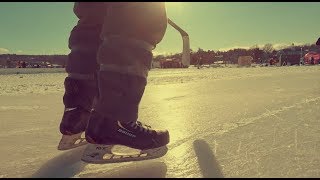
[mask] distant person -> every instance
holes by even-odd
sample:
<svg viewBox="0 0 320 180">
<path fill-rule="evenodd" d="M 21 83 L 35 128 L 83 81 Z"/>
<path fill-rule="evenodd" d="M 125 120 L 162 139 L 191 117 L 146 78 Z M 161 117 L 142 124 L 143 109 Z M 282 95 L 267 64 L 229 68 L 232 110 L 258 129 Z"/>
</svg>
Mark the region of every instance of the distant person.
<svg viewBox="0 0 320 180">
<path fill-rule="evenodd" d="M 23 62 L 21 64 L 22 68 L 26 68 L 27 65 L 25 61 L 21 61 Z"/>
<path fill-rule="evenodd" d="M 202 58 L 200 57 L 197 62 L 197 68 L 200 69 L 201 68 L 203 63 L 202 62 Z"/>
<path fill-rule="evenodd" d="M 315 64 L 314 59 L 312 56 L 310 59 L 310 64 L 314 65 Z"/>
<path fill-rule="evenodd" d="M 80 134 L 85 131 L 85 138 L 88 143 L 100 146 L 118 144 L 137 149 L 145 150 L 164 147 L 169 143 L 169 132 L 165 130 L 154 130 L 150 126 L 144 125 L 138 121 L 138 111 L 140 102 L 144 92 L 153 56 L 152 51 L 163 38 L 167 27 L 167 18 L 164 2 L 75 2 L 74 7 L 74 12 L 79 19 L 78 23 L 71 32 L 69 43 L 70 52 L 67 63 L 66 70 L 68 74 L 64 81 L 65 89 L 63 100 L 65 107 L 60 127 L 60 131 L 63 135 L 62 139 L 58 148 L 65 149 L 76 147 L 76 144 L 72 144 L 68 147 L 63 146 L 69 141 L 73 143 L 73 139 L 80 139 Z"/>
</svg>

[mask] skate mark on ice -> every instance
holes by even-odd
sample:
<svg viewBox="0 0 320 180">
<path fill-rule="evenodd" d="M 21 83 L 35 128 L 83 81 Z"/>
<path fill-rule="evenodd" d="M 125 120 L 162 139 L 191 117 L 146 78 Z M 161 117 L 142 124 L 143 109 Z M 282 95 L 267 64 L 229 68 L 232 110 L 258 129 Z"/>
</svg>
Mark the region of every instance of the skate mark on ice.
<svg viewBox="0 0 320 180">
<path fill-rule="evenodd" d="M 241 150 L 242 141 L 240 141 L 238 146 L 237 153 L 239 154 Z"/>
<path fill-rule="evenodd" d="M 253 121 L 264 118 L 264 117 L 268 117 L 273 116 L 280 120 L 284 120 L 278 116 L 276 115 L 278 114 L 285 111 L 298 107 L 304 107 L 303 105 L 313 102 L 319 101 L 320 99 L 320 97 L 314 97 L 316 98 L 304 99 L 299 102 L 289 106 L 283 106 L 276 110 L 270 110 L 272 111 L 268 110 L 270 109 L 264 108 L 268 111 L 258 116 L 250 118 L 247 118 L 247 123 L 253 122 Z"/>
<path fill-rule="evenodd" d="M 85 146 L 81 147 L 79 147 L 75 149 L 64 152 L 58 156 L 48 161 L 41 166 L 39 170 L 34 173 L 31 177 L 32 178 L 42 178 L 40 177 L 49 178 L 58 178 L 62 177 L 69 178 L 74 176 L 84 169 L 86 165 L 86 163 L 82 162 L 81 159 L 82 154 L 84 150 Z"/>
<path fill-rule="evenodd" d="M 172 143 L 168 144 L 168 148 L 171 150 L 178 147 L 183 144 L 196 139 L 197 138 L 206 138 L 206 137 L 214 135 L 215 136 L 219 136 L 229 132 L 235 129 L 254 123 L 259 120 L 268 117 L 272 116 L 276 117 L 278 121 L 283 121 L 283 119 L 276 114 L 278 114 L 282 112 L 288 111 L 288 110 L 299 107 L 312 102 L 316 102 L 320 100 L 320 97 L 313 97 L 315 98 L 304 99 L 299 102 L 294 104 L 290 106 L 285 106 L 278 108 L 280 109 L 272 110 L 266 109 L 266 112 L 254 117 L 244 118 L 235 123 L 228 123 L 224 124 L 218 129 L 212 130 L 212 128 L 211 127 L 206 130 L 202 131 L 205 133 L 194 133 L 188 136 L 182 138 Z M 274 138 L 273 143 L 277 142 L 276 141 L 276 138 L 275 133 L 276 129 L 274 129 Z"/>
<path fill-rule="evenodd" d="M 316 98 L 304 99 L 299 102 L 289 106 L 285 106 L 281 107 L 278 109 L 274 110 L 270 110 L 266 108 L 266 112 L 254 117 L 244 118 L 240 119 L 239 122 L 234 123 L 230 123 L 224 124 L 222 128 L 215 133 L 215 134 L 220 135 L 228 132 L 234 129 L 244 126 L 254 123 L 258 120 L 272 116 L 276 117 L 278 120 L 282 121 L 284 120 L 277 115 L 278 114 L 287 111 L 294 108 L 300 107 L 304 107 L 303 105 L 313 102 L 319 101 L 320 99 L 320 97 L 314 97 Z"/>
<path fill-rule="evenodd" d="M 36 106 L 32 105 L 34 106 L 29 105 L 31 106 L 22 106 L 16 105 L 18 106 L 0 106 L 0 111 L 4 111 L 17 110 L 27 111 L 32 110 L 30 111 L 35 110 L 47 110 L 48 108 L 49 107 L 44 107 L 43 105 L 43 107 L 35 105 Z"/>
<path fill-rule="evenodd" d="M 183 96 L 176 96 L 163 99 L 165 100 L 169 100 L 167 101 L 172 100 L 176 100 L 186 97 L 185 95 Z"/>
<path fill-rule="evenodd" d="M 39 133 L 47 130 L 51 130 L 53 128 L 43 128 L 33 127 L 35 128 L 31 128 L 20 130 L 14 130 L 7 132 L 0 132 L 0 137 L 2 138 L 15 136 L 19 136 L 29 134 L 36 133 L 34 132 L 39 132 Z"/>
<path fill-rule="evenodd" d="M 201 139 L 198 139 L 193 142 L 193 144 L 194 148 L 196 156 L 197 156 L 199 167 L 203 176 L 203 178 L 223 178 L 223 174 L 221 170 L 221 168 L 215 157 L 215 155 L 211 149 L 207 142 Z M 215 150 L 216 152 L 216 148 L 215 146 Z"/>
<path fill-rule="evenodd" d="M 298 132 L 296 128 L 295 131 L 295 136 L 294 140 L 295 146 L 295 151 L 297 154 L 298 148 Z"/>
</svg>

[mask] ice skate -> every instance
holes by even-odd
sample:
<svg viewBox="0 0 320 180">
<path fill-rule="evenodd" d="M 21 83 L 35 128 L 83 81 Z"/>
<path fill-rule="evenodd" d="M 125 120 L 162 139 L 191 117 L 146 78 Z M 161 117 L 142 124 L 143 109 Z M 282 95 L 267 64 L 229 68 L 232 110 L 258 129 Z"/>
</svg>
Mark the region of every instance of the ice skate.
<svg viewBox="0 0 320 180">
<path fill-rule="evenodd" d="M 157 148 L 142 150 L 135 150 L 140 152 L 130 152 L 124 153 L 118 152 L 114 152 L 113 149 L 116 145 L 107 145 L 93 144 L 89 144 L 86 148 L 82 157 L 82 159 L 84 162 L 96 164 L 115 163 L 126 162 L 135 161 L 139 161 L 151 159 L 159 158 L 163 156 L 167 153 L 168 149 L 167 146 L 164 146 Z"/>
<path fill-rule="evenodd" d="M 60 132 L 62 133 L 62 137 L 60 141 L 58 146 L 58 150 L 67 150 L 75 148 L 87 144 L 87 142 L 84 137 L 85 131 L 90 114 L 91 107 L 95 92 L 96 92 L 95 86 L 95 82 L 91 80 L 78 80 L 67 77 L 65 81 L 65 86 L 66 90 L 64 96 L 64 101 L 65 107 L 64 112 L 60 126 Z"/>
<path fill-rule="evenodd" d="M 150 127 L 139 122 L 123 123 L 117 121 L 115 122 L 105 118 L 101 118 L 96 112 L 92 112 L 86 132 L 86 140 L 90 143 L 85 150 L 82 157 L 82 160 L 89 163 L 103 164 L 104 163 L 114 163 L 123 162 L 136 161 L 159 158 L 165 155 L 168 150 L 166 146 L 169 142 L 169 132 L 166 130 L 155 130 Z M 117 145 L 124 146 L 131 148 L 129 152 L 117 152 L 113 150 Z M 94 128 L 90 122 L 94 121 Z M 136 152 L 132 152 L 133 149 Z"/>
<path fill-rule="evenodd" d="M 87 144 L 87 142 L 84 137 L 86 124 L 90 113 L 79 107 L 75 108 L 65 108 L 65 110 L 62 123 L 60 125 L 60 132 L 62 133 L 62 137 L 60 141 L 58 146 L 58 150 L 67 150 L 75 148 Z M 73 119 L 74 123 L 71 123 Z M 64 123 L 67 122 L 69 123 Z"/>
<path fill-rule="evenodd" d="M 77 134 L 71 135 L 62 135 L 62 137 L 60 141 L 58 146 L 58 150 L 67 150 L 71 149 L 84 145 L 88 144 L 84 137 L 84 132 L 82 132 Z"/>
</svg>

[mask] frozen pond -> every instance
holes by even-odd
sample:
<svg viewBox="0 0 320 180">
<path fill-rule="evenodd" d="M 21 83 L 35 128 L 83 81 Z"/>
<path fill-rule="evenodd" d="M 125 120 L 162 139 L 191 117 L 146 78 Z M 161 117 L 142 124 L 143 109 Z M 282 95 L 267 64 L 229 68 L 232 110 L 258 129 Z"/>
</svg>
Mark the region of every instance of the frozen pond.
<svg viewBox="0 0 320 180">
<path fill-rule="evenodd" d="M 141 121 L 157 128 L 168 128 L 171 140 L 168 153 L 162 158 L 138 162 L 99 165 L 87 164 L 80 160 L 83 148 L 62 152 L 55 149 L 60 139 L 59 125 L 63 110 L 62 97 L 64 91 L 63 82 L 66 75 L 63 69 L 0 69 L 0 157 L 2 163 L 0 167 L 0 177 L 320 177 L 320 66 L 291 66 L 282 67 L 228 68 L 153 69 L 149 74 L 148 84 L 140 106 L 139 114 Z"/>
</svg>

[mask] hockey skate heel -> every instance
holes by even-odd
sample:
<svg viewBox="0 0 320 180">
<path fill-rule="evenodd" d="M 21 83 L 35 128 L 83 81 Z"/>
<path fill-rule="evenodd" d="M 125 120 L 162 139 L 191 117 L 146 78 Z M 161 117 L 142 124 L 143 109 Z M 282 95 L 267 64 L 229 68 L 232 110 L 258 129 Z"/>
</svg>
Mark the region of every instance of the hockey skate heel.
<svg viewBox="0 0 320 180">
<path fill-rule="evenodd" d="M 63 135 L 61 140 L 60 141 L 58 146 L 58 150 L 67 150 L 75 148 L 80 146 L 85 145 L 88 143 L 84 137 L 81 137 L 81 135 L 85 132 L 82 132 L 77 134 L 71 135 Z"/>
<path fill-rule="evenodd" d="M 164 146 L 157 148 L 144 150 L 140 150 L 140 152 L 132 154 L 132 153 L 126 154 L 128 153 L 121 153 L 113 152 L 114 145 L 105 145 L 93 144 L 89 144 L 84 151 L 83 155 L 81 159 L 83 161 L 89 163 L 97 164 L 112 163 L 126 162 L 135 161 L 139 161 L 143 160 L 159 158 L 163 156 L 167 153 L 168 149 L 166 146 Z"/>
</svg>

